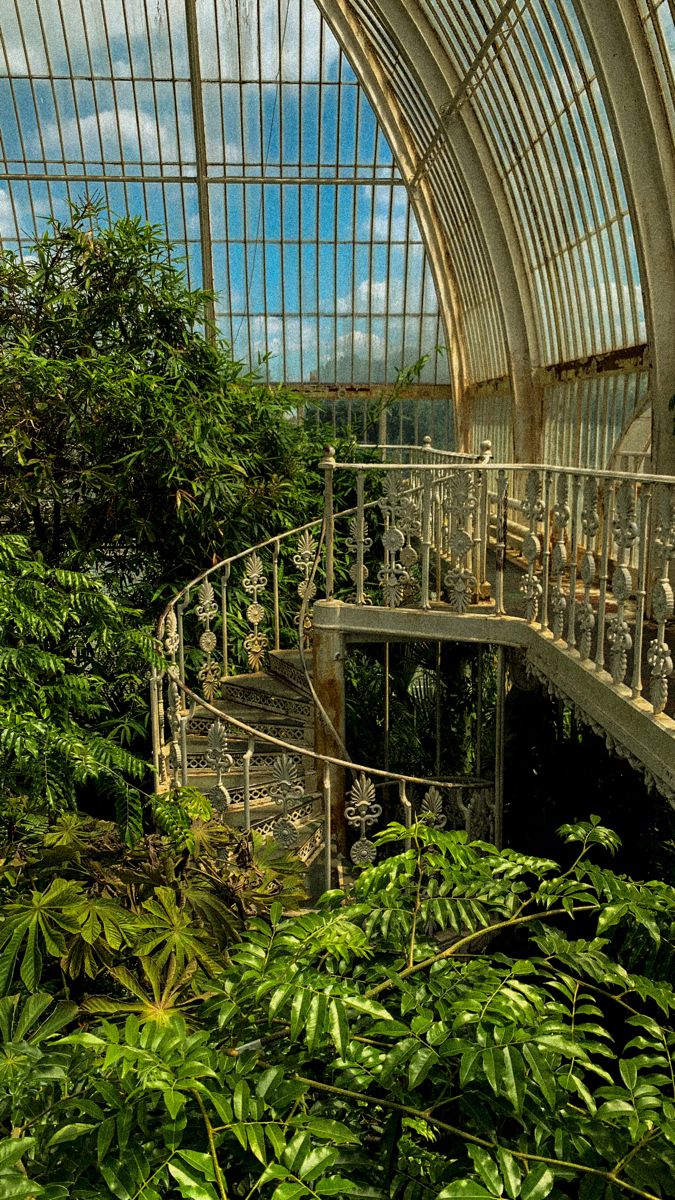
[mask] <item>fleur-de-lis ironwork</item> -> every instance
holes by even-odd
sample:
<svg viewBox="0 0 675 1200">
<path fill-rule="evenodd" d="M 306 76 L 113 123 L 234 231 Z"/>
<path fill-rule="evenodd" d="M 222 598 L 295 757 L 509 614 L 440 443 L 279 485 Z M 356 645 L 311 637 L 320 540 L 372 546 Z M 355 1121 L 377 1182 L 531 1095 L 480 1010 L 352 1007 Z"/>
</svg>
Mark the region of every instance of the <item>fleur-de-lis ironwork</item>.
<svg viewBox="0 0 675 1200">
<path fill-rule="evenodd" d="M 525 598 L 526 615 L 528 622 L 533 623 L 537 618 L 542 590 L 542 585 L 536 573 L 536 567 L 541 551 L 541 545 L 537 532 L 537 527 L 543 516 L 544 508 L 542 497 L 542 482 L 538 470 L 530 470 L 527 476 L 525 488 L 525 498 L 521 503 L 521 509 L 529 521 L 529 530 L 523 541 L 522 553 L 527 563 L 527 573 L 520 586 L 520 590 Z"/>
<path fill-rule="evenodd" d="M 249 664 L 255 672 L 262 668 L 269 643 L 268 637 L 259 628 L 265 618 L 265 610 L 258 597 L 266 589 L 267 581 L 262 560 L 257 552 L 252 552 L 245 560 L 244 573 L 242 584 L 245 591 L 252 596 L 252 602 L 247 606 L 246 615 L 247 620 L 252 627 L 252 631 L 245 637 L 243 645 L 248 657 Z"/>
<path fill-rule="evenodd" d="M 409 492 L 409 485 L 400 472 L 390 472 L 385 475 L 382 498 L 378 502 L 385 519 L 385 529 L 381 539 L 385 553 L 384 566 L 378 571 L 378 581 L 383 590 L 388 607 L 396 607 L 401 603 L 405 594 L 406 586 L 410 580 L 409 570 L 417 561 L 418 555 L 411 538 L 420 536 L 421 526 L 414 498 Z"/>
<path fill-rule="evenodd" d="M 212 701 L 216 696 L 221 677 L 221 667 L 214 655 L 217 642 L 216 636 L 211 627 L 211 623 L 218 613 L 214 590 L 209 580 L 205 580 L 201 585 L 198 591 L 198 602 L 196 608 L 196 614 L 199 621 L 204 627 L 199 638 L 199 646 L 205 657 L 197 673 L 203 694 L 208 701 Z"/>
<path fill-rule="evenodd" d="M 378 820 L 383 807 L 375 802 L 375 790 L 373 782 L 362 772 L 350 789 L 351 803 L 346 805 L 345 816 L 348 823 L 359 830 L 360 836 L 351 848 L 350 856 L 355 865 L 366 866 L 375 860 L 377 851 L 375 845 L 366 835 L 367 830 Z"/>
<path fill-rule="evenodd" d="M 420 816 L 436 829 L 442 829 L 446 826 L 447 820 L 447 816 L 444 811 L 444 803 L 442 794 L 433 784 L 427 791 L 424 796 L 420 806 Z"/>
<path fill-rule="evenodd" d="M 638 534 L 638 528 L 635 518 L 635 500 L 633 484 L 628 480 L 623 480 L 616 491 L 615 511 L 612 523 L 614 538 L 618 548 L 617 561 L 612 577 L 611 589 L 617 604 L 616 614 L 608 621 L 607 632 L 610 649 L 609 656 L 612 679 L 615 684 L 624 682 L 628 666 L 628 656 L 633 644 L 625 614 L 625 605 L 631 594 L 633 586 L 632 575 L 626 559 Z"/>
<path fill-rule="evenodd" d="M 302 634 L 304 648 L 310 648 L 313 624 L 311 603 L 316 594 L 317 588 L 316 583 L 310 578 L 318 547 L 317 542 L 310 530 L 304 530 L 300 536 L 297 551 L 293 556 L 293 562 L 300 571 L 302 576 L 297 587 L 297 593 L 301 602 L 301 609 L 295 617 L 295 625 L 300 625 L 301 615 L 304 611 Z"/>
<path fill-rule="evenodd" d="M 183 715 L 178 684 L 178 670 L 175 664 L 169 667 L 168 676 L 168 722 L 170 734 L 169 764 L 170 768 L 172 785 L 176 788 L 181 785 L 182 759 L 182 743 L 181 739 Z"/>
<path fill-rule="evenodd" d="M 551 566 L 553 577 L 553 585 L 551 590 L 552 632 L 557 639 L 563 636 L 564 623 L 567 601 L 563 588 L 563 578 L 568 559 L 565 541 L 566 528 L 570 518 L 570 509 L 568 503 L 568 478 L 566 472 L 557 476 L 556 487 L 556 503 L 552 510 L 552 514 L 556 535 L 552 555 Z"/>
<path fill-rule="evenodd" d="M 165 650 L 171 657 L 173 661 L 180 645 L 179 639 L 178 626 L 175 609 L 172 606 L 167 613 L 164 632 L 164 646 Z"/>
<path fill-rule="evenodd" d="M 349 566 L 349 574 L 357 589 L 357 599 L 362 594 L 363 586 L 369 576 L 368 568 L 363 560 L 367 551 L 372 548 L 373 542 L 369 534 L 367 522 L 363 519 L 361 532 L 359 529 L 359 516 L 353 516 L 349 522 L 349 535 L 345 542 L 347 550 L 352 554 L 356 556 L 356 560 Z"/>
<path fill-rule="evenodd" d="M 232 767 L 234 761 L 229 751 L 226 727 L 217 717 L 210 726 L 207 737 L 206 761 L 216 774 L 216 781 L 209 793 L 209 799 L 215 807 L 228 807 L 231 803 L 231 798 L 224 781 L 225 776 Z"/>
<path fill-rule="evenodd" d="M 273 835 L 278 844 L 285 849 L 293 849 L 298 843 L 300 836 L 299 830 L 288 814 L 288 807 L 292 800 L 301 798 L 304 794 L 304 786 L 300 780 L 297 764 L 285 752 L 275 758 L 272 765 L 273 780 L 269 787 L 270 798 L 277 804 L 281 806 L 282 814 L 274 823 L 272 830 Z"/>
<path fill-rule="evenodd" d="M 461 613 L 466 611 L 476 591 L 477 581 L 466 560 L 473 547 L 473 541 L 468 526 L 476 511 L 476 488 L 473 472 L 455 470 L 450 476 L 443 507 L 448 527 L 448 550 L 451 560 L 451 566 L 444 576 L 444 582 L 449 594 L 450 604 L 454 611 Z"/>
<path fill-rule="evenodd" d="M 596 563 L 593 551 L 594 543 L 599 527 L 598 502 L 598 484 L 595 478 L 589 476 L 584 479 L 583 494 L 583 503 L 581 515 L 581 525 L 586 543 L 586 548 L 581 561 L 580 571 L 584 589 L 584 594 L 579 606 L 578 615 L 579 639 L 578 646 L 582 662 L 590 658 L 592 637 L 596 622 L 591 601 L 591 589 L 596 577 Z"/>
<path fill-rule="evenodd" d="M 673 660 L 671 651 L 665 640 L 665 628 L 675 609 L 675 597 L 669 579 L 669 564 L 675 553 L 675 499 L 667 485 L 659 484 L 655 490 L 653 503 L 655 540 L 654 546 L 658 577 L 652 593 L 652 612 L 657 624 L 656 636 L 649 644 L 647 659 L 650 670 L 650 698 L 655 714 L 665 711 L 668 698 L 669 679 L 673 672 Z"/>
</svg>

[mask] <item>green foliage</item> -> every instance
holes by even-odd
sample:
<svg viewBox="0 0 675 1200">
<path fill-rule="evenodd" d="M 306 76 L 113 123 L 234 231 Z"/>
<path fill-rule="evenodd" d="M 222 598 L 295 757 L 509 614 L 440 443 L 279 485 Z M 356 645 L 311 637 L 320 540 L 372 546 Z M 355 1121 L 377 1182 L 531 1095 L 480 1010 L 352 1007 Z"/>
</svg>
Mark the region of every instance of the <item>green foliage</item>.
<svg viewBox="0 0 675 1200">
<path fill-rule="evenodd" d="M 129 216 L 112 221 L 100 203 L 89 202 L 72 209 L 69 222 L 54 221 L 21 261 L 13 252 L 0 252 L 0 497 L 5 515 L 51 563 L 96 567 L 111 588 L 146 604 L 173 579 L 180 584 L 212 561 L 305 520 L 316 512 L 320 450 L 289 418 L 297 401 L 285 386 L 266 386 L 234 362 L 226 344 L 210 342 L 203 332 L 205 293 L 190 290 L 159 230 Z"/>
<path fill-rule="evenodd" d="M 93 997 L 87 1002 L 90 1011 L 129 1011 L 124 992 L 133 994 L 132 1010 L 161 1019 L 203 993 L 207 980 L 221 976 L 227 946 L 239 937 L 244 913 L 265 913 L 275 902 L 298 903 L 298 878 L 284 861 L 274 863 L 251 841 L 209 819 L 208 823 L 195 822 L 178 844 L 169 837 L 150 834 L 128 847 L 113 824 L 66 814 L 50 823 L 25 817 L 16 827 L 0 858 L 0 997 L 21 984 L 29 994 L 67 979 L 70 994 L 119 985 L 123 994 L 104 1001 Z"/>
<path fill-rule="evenodd" d="M 19 1161 L 32 1190 L 17 1194 L 141 1200 L 187 1197 L 203 1200 L 297 1200 L 329 1196 L 384 1200 L 615 1200 L 632 1196 L 667 1199 L 675 1172 L 675 993 L 670 985 L 630 973 L 611 957 L 604 933 L 615 925 L 639 922 L 655 936 L 654 922 L 674 913 L 675 896 L 663 883 L 637 884 L 594 865 L 590 855 L 615 850 L 617 838 L 594 818 L 562 830 L 577 855 L 569 867 L 476 843 L 419 825 L 410 846 L 362 873 L 350 895 L 327 893 L 318 911 L 284 918 L 281 903 L 248 922 L 245 940 L 233 946 L 219 976 L 187 1007 L 177 999 L 181 971 L 170 953 L 164 970 L 147 956 L 136 973 L 115 971 L 120 999 L 85 1001 L 82 1025 L 63 1036 L 64 1009 L 50 1013 L 48 996 L 0 1001 L 0 1134 L 14 1135 L 7 1171 Z M 381 839 L 395 849 L 405 831 L 392 825 Z"/>
<path fill-rule="evenodd" d="M 78 795 L 94 784 L 111 805 L 124 812 L 123 827 L 130 841 L 140 834 L 141 800 L 138 784 L 146 774 L 146 765 L 105 732 L 105 722 L 115 722 L 117 711 L 116 685 L 109 685 L 103 672 L 113 649 L 123 681 L 136 687 L 154 654 L 150 637 L 133 627 L 136 617 L 105 594 L 99 581 L 81 573 L 47 566 L 32 554 L 24 536 L 0 536 L 0 623 L 3 633 L 0 648 L 0 805 L 4 821 L 10 825 L 22 808 L 51 811 L 74 807 Z"/>
</svg>

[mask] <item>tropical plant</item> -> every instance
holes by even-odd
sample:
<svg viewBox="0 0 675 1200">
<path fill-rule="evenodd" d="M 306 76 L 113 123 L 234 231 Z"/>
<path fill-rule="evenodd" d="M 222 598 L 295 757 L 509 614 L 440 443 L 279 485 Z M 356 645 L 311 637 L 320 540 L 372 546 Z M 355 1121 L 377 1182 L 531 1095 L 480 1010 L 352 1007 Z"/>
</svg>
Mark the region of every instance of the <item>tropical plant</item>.
<svg viewBox="0 0 675 1200">
<path fill-rule="evenodd" d="M 172 836 L 147 834 L 128 847 L 113 824 L 68 813 L 50 821 L 20 818 L 0 857 L 0 997 L 21 983 L 28 992 L 63 985 L 71 997 L 94 987 L 106 989 L 112 979 L 139 999 L 139 991 L 160 1009 L 189 1002 L 206 989 L 205 980 L 221 976 L 228 946 L 239 938 L 247 914 L 266 913 L 274 902 L 296 904 L 303 898 L 297 867 L 252 839 L 215 822 L 208 811 L 209 822 L 198 821 Z M 115 1000 L 97 1011 L 123 1011 Z M 174 796 L 174 808 L 181 811 L 181 795 Z M 195 806 L 190 795 L 184 808 Z"/>
<path fill-rule="evenodd" d="M 121 746 L 119 737 L 109 737 L 106 725 L 137 721 L 140 713 L 133 705 L 125 711 L 119 692 L 137 689 L 155 654 L 150 637 L 135 626 L 138 617 L 107 596 L 98 580 L 78 572 L 47 566 L 32 553 L 26 538 L 15 535 L 0 536 L 0 624 L 3 628 L 0 649 L 0 818 L 10 823 L 23 808 L 52 812 L 74 807 L 93 785 L 115 810 L 127 837 L 132 840 L 140 834 L 141 806 L 139 784 L 147 772 L 146 764 Z M 103 672 L 113 649 L 119 674 L 113 683 Z"/>
<path fill-rule="evenodd" d="M 318 911 L 284 919 L 280 903 L 249 922 L 246 939 L 236 945 L 209 998 L 180 1012 L 168 1000 L 178 967 L 148 975 L 152 1003 L 147 1003 L 139 979 L 120 981 L 130 996 L 116 1020 L 45 1037 L 23 1057 L 0 1014 L 0 1033 L 16 1055 L 10 1091 L 0 1070 L 0 1133 L 13 1134 L 12 1158 L 31 1185 L 17 1195 L 133 1200 L 355 1197 L 371 1200 L 604 1200 L 671 1197 L 675 1159 L 674 988 L 618 966 L 607 939 L 623 925 L 640 925 L 652 939 L 675 910 L 673 890 L 660 883 L 637 884 L 593 863 L 592 852 L 612 852 L 618 839 L 595 818 L 561 830 L 576 854 L 567 868 L 420 825 L 412 829 L 411 845 L 363 872 L 350 895 L 327 893 Z M 407 831 L 392 825 L 379 840 L 395 848 Z"/>
<path fill-rule="evenodd" d="M 4 515 L 51 564 L 96 568 L 112 591 L 146 604 L 171 581 L 181 582 L 217 559 L 317 515 L 320 446 L 291 420 L 298 399 L 283 385 L 268 386 L 233 360 L 227 344 L 207 338 L 203 326 L 207 293 L 191 290 L 159 229 L 129 217 L 113 220 L 100 202 L 88 201 L 72 208 L 68 222 L 53 221 L 21 260 L 11 251 L 0 252 L 0 493 Z"/>
</svg>

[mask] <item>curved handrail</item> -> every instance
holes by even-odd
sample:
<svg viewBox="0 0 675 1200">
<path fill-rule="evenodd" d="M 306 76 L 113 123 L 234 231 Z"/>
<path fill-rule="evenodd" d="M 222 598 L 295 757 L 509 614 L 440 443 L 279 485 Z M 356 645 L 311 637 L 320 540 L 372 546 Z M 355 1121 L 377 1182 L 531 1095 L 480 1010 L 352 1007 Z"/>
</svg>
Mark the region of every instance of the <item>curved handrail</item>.
<svg viewBox="0 0 675 1200">
<path fill-rule="evenodd" d="M 192 593 L 218 572 L 222 577 L 223 596 L 230 585 L 230 567 L 272 548 L 275 598 L 274 625 L 275 647 L 279 646 L 278 564 L 281 544 L 321 529 L 321 537 L 305 558 L 305 583 L 311 582 L 326 538 L 327 598 L 331 596 L 334 521 L 355 517 L 351 536 L 354 554 L 352 579 L 368 577 L 364 565 L 365 511 L 380 506 L 386 530 L 397 522 L 395 502 L 386 499 L 364 501 L 365 474 L 405 473 L 393 490 L 416 500 L 421 551 L 421 605 L 425 609 L 440 591 L 430 580 L 430 547 L 436 557 L 436 581 L 442 574 L 439 564 L 444 554 L 455 574 L 469 575 L 480 590 L 485 579 L 485 558 L 488 542 L 494 547 L 496 570 L 494 615 L 504 612 L 504 570 L 509 537 L 523 536 L 521 559 L 528 562 L 520 591 L 525 598 L 526 615 L 520 618 L 573 649 L 578 647 L 582 660 L 590 661 L 591 634 L 595 626 L 589 588 L 596 587 L 596 669 L 604 668 L 605 639 L 609 640 L 614 683 L 623 682 L 627 668 L 622 646 L 634 644 L 633 697 L 641 693 L 642 640 L 648 587 L 647 562 L 656 572 L 663 602 L 656 614 L 657 635 L 650 645 L 651 694 L 654 713 L 662 712 L 667 698 L 669 663 L 664 629 L 672 614 L 672 593 L 668 610 L 668 567 L 675 545 L 675 477 L 543 464 L 492 463 L 484 445 L 480 456 L 441 455 L 426 442 L 422 447 L 392 447 L 410 462 L 340 462 L 328 446 L 321 464 L 325 477 L 324 516 L 265 539 L 210 566 L 185 585 L 166 605 L 156 627 L 160 639 L 180 621 L 181 661 L 170 673 L 187 762 L 186 722 L 198 707 L 249 736 L 249 763 L 254 737 L 282 752 L 323 764 L 324 773 L 331 768 L 376 777 L 398 787 L 407 817 L 412 812 L 404 790 L 410 785 L 461 791 L 492 787 L 493 780 L 438 780 L 372 767 L 286 740 L 224 712 L 189 685 L 184 676 L 182 619 Z M 333 513 L 332 482 L 334 471 L 355 471 L 357 505 Z M 156 767 L 166 750 L 161 684 L 154 681 L 153 745 Z M 507 519 L 512 504 L 511 480 L 518 480 L 525 498 L 517 503 L 529 524 L 516 526 Z M 635 588 L 634 643 L 624 637 L 626 589 Z M 470 506 L 459 494 L 453 498 L 453 481 L 468 474 L 470 481 L 459 487 L 475 491 Z M 385 549 L 384 576 L 397 562 L 398 549 Z M 223 600 L 224 643 L 223 666 L 227 678 L 227 606 Z M 357 604 L 371 603 L 362 583 L 357 583 Z M 607 608 L 610 586 L 619 609 Z M 305 598 L 298 621 L 301 648 Z M 459 596 L 455 611 L 463 612 L 467 604 Z M 663 499 L 673 507 L 664 516 Z M 259 668 L 249 652 L 252 667 Z M 217 653 L 212 665 L 219 668 Z"/>
</svg>

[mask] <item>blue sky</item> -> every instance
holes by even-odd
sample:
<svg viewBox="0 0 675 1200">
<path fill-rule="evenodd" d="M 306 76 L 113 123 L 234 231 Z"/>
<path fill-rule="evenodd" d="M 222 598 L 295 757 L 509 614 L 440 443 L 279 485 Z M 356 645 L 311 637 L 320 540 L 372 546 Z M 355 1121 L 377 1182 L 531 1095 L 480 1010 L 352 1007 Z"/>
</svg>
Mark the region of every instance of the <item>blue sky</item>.
<svg viewBox="0 0 675 1200">
<path fill-rule="evenodd" d="M 394 379 L 396 370 L 445 341 L 433 281 L 416 222 L 389 147 L 358 82 L 312 0 L 201 0 L 198 9 L 214 274 L 219 325 L 241 359 L 254 362 L 267 351 L 273 379 L 377 382 Z M 77 5 L 59 4 L 58 0 L 21 0 L 19 22 L 13 0 L 0 0 L 3 57 L 0 52 L 0 120 L 6 177 L 0 180 L 0 236 L 9 247 L 26 240 L 51 212 L 64 215 L 67 196 L 80 197 L 87 188 L 104 195 L 112 212 L 133 211 L 164 227 L 185 258 L 190 282 L 201 284 L 201 258 L 192 111 L 183 5 L 170 0 L 83 0 L 84 25 Z M 446 358 L 433 355 L 424 377 L 432 383 L 449 379 Z"/>
</svg>

